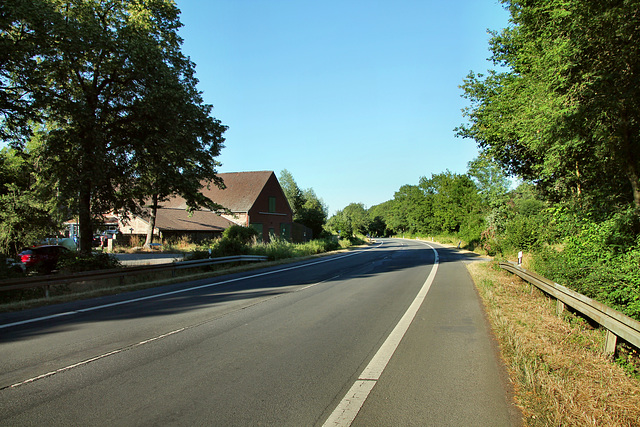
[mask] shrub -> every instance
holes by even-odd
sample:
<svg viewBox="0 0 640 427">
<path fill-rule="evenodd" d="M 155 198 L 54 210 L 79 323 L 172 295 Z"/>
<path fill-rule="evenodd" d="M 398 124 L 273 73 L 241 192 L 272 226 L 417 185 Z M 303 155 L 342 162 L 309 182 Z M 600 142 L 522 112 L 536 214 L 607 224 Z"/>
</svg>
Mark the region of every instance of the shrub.
<svg viewBox="0 0 640 427">
<path fill-rule="evenodd" d="M 245 227 L 237 225 L 233 225 L 225 230 L 223 233 L 223 238 L 238 241 L 246 245 L 252 244 L 259 235 L 258 231 L 253 228 L 249 227 Z"/>
<path fill-rule="evenodd" d="M 246 244 L 243 240 L 236 238 L 223 237 L 223 238 L 217 241 L 216 245 L 212 248 L 213 256 L 224 256 L 241 255 L 245 255 L 249 253 L 250 249 L 247 242 Z"/>
<path fill-rule="evenodd" d="M 536 217 L 526 217 L 520 216 L 507 223 L 506 228 L 506 236 L 505 240 L 507 245 L 516 250 L 528 250 L 536 248 L 540 246 L 540 228 Z"/>
<path fill-rule="evenodd" d="M 296 252 L 293 244 L 290 243 L 285 240 L 272 237 L 271 242 L 259 244 L 254 246 L 254 254 L 257 250 L 260 255 L 265 255 L 271 260 L 277 260 L 295 257 L 296 256 Z"/>
<path fill-rule="evenodd" d="M 534 256 L 532 267 L 541 275 L 573 289 L 578 292 L 612 307 L 640 321 L 640 271 L 637 267 L 640 263 L 640 237 L 633 238 L 624 232 L 624 227 L 620 227 L 621 221 L 617 215 L 606 221 L 600 222 L 583 221 L 579 232 L 564 238 L 562 251 L 547 247 L 540 250 Z M 611 241 L 618 241 L 619 245 L 612 245 Z M 629 246 L 631 241 L 635 241 L 635 245 Z"/>
<path fill-rule="evenodd" d="M 62 255 L 58 262 L 58 268 L 61 273 L 70 273 L 88 271 L 102 270 L 116 268 L 120 267 L 121 265 L 117 258 L 111 254 L 103 253 L 92 254 L 88 256 L 82 256 L 76 253 L 70 252 Z"/>
<path fill-rule="evenodd" d="M 206 259 L 213 255 L 209 254 L 209 250 L 195 250 L 185 254 L 184 259 L 186 261 L 198 260 L 202 259 Z"/>
<path fill-rule="evenodd" d="M 495 227 L 491 226 L 485 230 L 481 233 L 480 240 L 480 244 L 483 250 L 490 256 L 494 256 L 502 253 L 502 239 L 497 238 Z"/>
<path fill-rule="evenodd" d="M 251 251 L 250 246 L 239 240 L 226 237 L 221 238 L 210 242 L 202 248 L 188 253 L 185 257 L 185 260 L 192 260 L 240 255 L 246 255 Z"/>
<path fill-rule="evenodd" d="M 3 262 L 0 262 L 0 279 L 8 279 L 22 276 L 22 269 L 16 266 L 12 266 L 13 258 L 6 258 L 0 254 L 0 260 Z"/>
</svg>

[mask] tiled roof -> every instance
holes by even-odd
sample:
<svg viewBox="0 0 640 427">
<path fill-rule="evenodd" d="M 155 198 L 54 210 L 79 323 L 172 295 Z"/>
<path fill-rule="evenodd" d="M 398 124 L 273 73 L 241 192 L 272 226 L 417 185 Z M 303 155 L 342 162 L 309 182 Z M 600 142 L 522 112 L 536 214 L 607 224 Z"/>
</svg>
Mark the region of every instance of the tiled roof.
<svg viewBox="0 0 640 427">
<path fill-rule="evenodd" d="M 193 211 L 191 217 L 186 210 L 178 208 L 160 208 L 157 210 L 156 223 L 156 228 L 162 231 L 222 231 L 234 224 L 230 221 L 221 217 L 215 213 L 208 211 Z"/>
<path fill-rule="evenodd" d="M 225 189 L 220 189 L 212 184 L 209 189 L 205 188 L 201 189 L 202 194 L 233 212 L 248 212 L 255 202 L 269 179 L 275 173 L 272 171 L 253 171 L 249 172 L 221 173 L 217 175 L 222 178 L 226 187 Z M 168 208 L 187 209 L 185 200 L 180 197 L 174 197 L 170 200 L 159 204 L 163 207 Z"/>
</svg>

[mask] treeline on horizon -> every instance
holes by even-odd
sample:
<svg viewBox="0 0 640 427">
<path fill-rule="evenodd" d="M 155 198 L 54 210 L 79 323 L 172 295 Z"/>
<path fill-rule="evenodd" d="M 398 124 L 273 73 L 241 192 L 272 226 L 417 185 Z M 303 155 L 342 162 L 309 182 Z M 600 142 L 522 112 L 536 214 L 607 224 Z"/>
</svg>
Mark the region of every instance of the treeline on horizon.
<svg viewBox="0 0 640 427">
<path fill-rule="evenodd" d="M 328 220 L 329 230 L 382 236 L 397 235 L 422 237 L 445 236 L 500 257 L 512 256 L 519 250 L 527 251 L 530 269 L 640 320 L 640 18 L 638 1 L 606 0 L 553 0 L 515 1 L 501 0 L 511 15 L 510 26 L 493 34 L 490 42 L 491 60 L 497 68 L 484 73 L 470 72 L 460 87 L 469 104 L 462 112 L 466 122 L 455 130 L 458 137 L 474 139 L 480 149 L 480 156 L 470 163 L 467 174 L 457 174 L 447 171 L 420 178 L 418 183 L 401 186 L 392 200 L 367 208 L 354 202 Z M 510 189 L 508 177 L 516 178 L 520 185 Z"/>
</svg>

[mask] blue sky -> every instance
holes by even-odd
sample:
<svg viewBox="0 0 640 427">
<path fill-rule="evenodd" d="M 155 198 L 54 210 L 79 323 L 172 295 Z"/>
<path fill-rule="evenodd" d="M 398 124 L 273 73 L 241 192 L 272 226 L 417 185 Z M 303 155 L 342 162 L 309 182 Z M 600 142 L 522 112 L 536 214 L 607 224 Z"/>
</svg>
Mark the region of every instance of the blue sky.
<svg viewBox="0 0 640 427">
<path fill-rule="evenodd" d="M 312 188 L 327 205 L 331 214 L 355 201 L 369 207 L 390 200 L 401 185 L 418 183 L 420 177 L 449 170 L 459 173 L 466 172 L 468 162 L 478 154 L 474 141 L 456 138 L 452 129 L 464 122 L 460 111 L 465 105 L 459 86 L 469 71 L 482 72 L 490 68 L 487 29 L 498 30 L 508 25 L 508 14 L 497 0 L 434 1 L 430 0 L 362 1 L 350 0 L 313 2 L 304 0 L 176 0 L 181 11 L 183 50 L 197 65 L 196 72 L 205 102 L 214 105 L 213 115 L 227 125 L 226 142 L 219 159 L 223 163 L 220 172 L 272 170 L 278 174 L 287 168 L 302 189 Z"/>
</svg>

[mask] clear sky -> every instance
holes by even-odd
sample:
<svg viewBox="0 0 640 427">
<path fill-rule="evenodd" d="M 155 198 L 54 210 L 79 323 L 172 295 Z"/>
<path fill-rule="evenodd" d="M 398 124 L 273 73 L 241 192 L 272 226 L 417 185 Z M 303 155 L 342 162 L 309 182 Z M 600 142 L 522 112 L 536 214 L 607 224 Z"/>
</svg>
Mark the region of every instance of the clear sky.
<svg viewBox="0 0 640 427">
<path fill-rule="evenodd" d="M 454 137 L 453 129 L 464 121 L 460 111 L 466 104 L 459 86 L 469 71 L 482 72 L 490 68 L 487 29 L 498 30 L 508 25 L 508 14 L 497 0 L 324 0 L 175 0 L 181 11 L 183 50 L 197 65 L 196 72 L 205 102 L 214 105 L 213 115 L 228 127 L 225 146 L 219 158 L 222 165 L 220 172 L 271 170 L 278 174 L 286 168 L 302 189 L 312 188 L 327 205 L 331 214 L 355 201 L 369 207 L 390 200 L 402 185 L 418 183 L 420 177 L 449 170 L 458 173 L 466 172 L 468 162 L 478 154 L 475 142 Z"/>
</svg>

